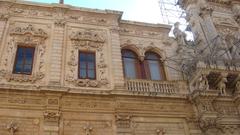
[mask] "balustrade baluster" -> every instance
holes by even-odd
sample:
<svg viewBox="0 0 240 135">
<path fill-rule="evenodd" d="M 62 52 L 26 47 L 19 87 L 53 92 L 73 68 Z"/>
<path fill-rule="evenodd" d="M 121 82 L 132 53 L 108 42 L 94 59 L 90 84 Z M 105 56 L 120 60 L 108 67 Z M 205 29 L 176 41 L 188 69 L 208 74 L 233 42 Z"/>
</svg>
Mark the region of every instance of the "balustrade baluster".
<svg viewBox="0 0 240 135">
<path fill-rule="evenodd" d="M 154 81 L 137 80 L 127 80 L 126 82 L 126 86 L 129 91 L 142 92 L 146 93 L 147 92 L 153 92 L 165 94 L 175 94 L 179 93 L 177 84 L 175 85 L 174 83 L 170 82 L 164 82 L 158 81 L 160 82 Z"/>
</svg>

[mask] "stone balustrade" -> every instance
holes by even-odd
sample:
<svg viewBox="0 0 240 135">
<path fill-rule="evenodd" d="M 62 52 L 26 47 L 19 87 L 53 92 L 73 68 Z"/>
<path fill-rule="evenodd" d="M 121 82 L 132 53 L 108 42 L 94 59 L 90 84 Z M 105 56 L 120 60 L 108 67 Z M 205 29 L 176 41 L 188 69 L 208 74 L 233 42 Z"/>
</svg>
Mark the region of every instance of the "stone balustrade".
<svg viewBox="0 0 240 135">
<path fill-rule="evenodd" d="M 147 93 L 153 93 L 166 94 L 170 95 L 181 94 L 186 94 L 186 90 L 185 93 L 182 88 L 183 87 L 187 86 L 186 83 L 185 83 L 181 81 L 153 81 L 149 80 L 131 79 L 127 79 L 126 82 L 126 86 L 127 90 L 132 92 Z"/>
</svg>

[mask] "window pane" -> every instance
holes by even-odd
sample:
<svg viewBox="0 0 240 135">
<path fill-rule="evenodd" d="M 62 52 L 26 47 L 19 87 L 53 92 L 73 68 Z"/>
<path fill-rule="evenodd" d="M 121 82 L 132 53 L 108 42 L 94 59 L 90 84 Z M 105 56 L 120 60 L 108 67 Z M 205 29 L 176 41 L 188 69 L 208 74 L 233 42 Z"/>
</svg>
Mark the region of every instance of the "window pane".
<svg viewBox="0 0 240 135">
<path fill-rule="evenodd" d="M 26 73 L 31 73 L 32 69 L 32 65 L 24 65 L 24 69 L 23 72 Z"/>
<path fill-rule="evenodd" d="M 93 79 L 95 79 L 95 71 L 93 70 L 88 70 L 88 78 Z"/>
<path fill-rule="evenodd" d="M 80 61 L 80 68 L 86 69 L 87 67 L 87 63 L 82 61 Z"/>
<path fill-rule="evenodd" d="M 88 61 L 90 62 L 94 62 L 95 61 L 95 57 L 94 54 L 88 54 Z"/>
<path fill-rule="evenodd" d="M 83 79 L 87 77 L 86 70 L 87 69 L 80 69 L 80 78 L 81 78 Z"/>
<path fill-rule="evenodd" d="M 129 50 L 123 50 L 123 57 L 124 57 L 127 58 L 125 57 L 130 58 L 137 58 L 135 53 Z"/>
<path fill-rule="evenodd" d="M 35 48 L 25 48 L 26 50 L 25 51 L 26 55 L 31 55 L 32 56 L 34 49 Z"/>
<path fill-rule="evenodd" d="M 15 62 L 14 72 L 16 73 L 31 74 L 32 70 L 32 66 L 34 51 L 35 48 L 19 47 L 18 46 L 17 51 Z"/>
<path fill-rule="evenodd" d="M 79 58 L 80 56 L 80 62 L 84 62 L 88 60 L 87 59 L 86 54 L 82 53 L 81 52 Z"/>
<path fill-rule="evenodd" d="M 125 74 L 127 78 L 136 79 L 137 77 L 135 63 L 135 59 L 125 58 L 124 59 L 124 64 Z"/>
<path fill-rule="evenodd" d="M 33 56 L 29 54 L 30 55 L 26 55 L 25 58 L 25 64 L 32 64 L 32 62 L 33 58 L 32 60 Z"/>
<path fill-rule="evenodd" d="M 22 71 L 22 64 L 16 64 L 15 67 L 14 71 L 17 73 L 21 73 Z"/>
<path fill-rule="evenodd" d="M 161 75 L 160 71 L 159 62 L 157 61 L 148 60 L 148 64 L 150 72 L 151 80 L 161 80 L 162 79 L 160 73 Z"/>
<path fill-rule="evenodd" d="M 95 67 L 95 63 L 93 62 L 89 62 L 88 65 L 88 69 L 94 69 Z"/>
<path fill-rule="evenodd" d="M 17 56 L 23 56 L 24 49 L 22 48 L 18 48 L 17 52 Z"/>
<path fill-rule="evenodd" d="M 97 78 L 95 76 L 95 54 L 90 52 L 79 52 L 79 78 L 84 79 L 93 79 Z"/>
<path fill-rule="evenodd" d="M 23 63 L 23 58 L 25 57 L 21 56 L 17 56 L 16 59 L 16 65 L 20 65 L 18 64 L 22 65 Z"/>
<path fill-rule="evenodd" d="M 159 58 L 156 54 L 152 53 L 147 53 L 146 56 L 147 59 L 154 60 L 159 60 Z"/>
</svg>

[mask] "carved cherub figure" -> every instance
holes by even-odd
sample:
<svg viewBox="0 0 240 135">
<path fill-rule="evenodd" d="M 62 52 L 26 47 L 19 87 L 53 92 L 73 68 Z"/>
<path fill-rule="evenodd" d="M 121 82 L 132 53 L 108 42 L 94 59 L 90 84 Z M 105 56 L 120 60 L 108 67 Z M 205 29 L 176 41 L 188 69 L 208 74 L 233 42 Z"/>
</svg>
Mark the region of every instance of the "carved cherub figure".
<svg viewBox="0 0 240 135">
<path fill-rule="evenodd" d="M 227 80 L 226 77 L 223 77 L 218 84 L 218 86 L 217 87 L 220 92 L 221 95 L 226 95 L 226 84 Z"/>
<path fill-rule="evenodd" d="M 177 41 L 180 46 L 182 45 L 186 45 L 186 34 L 180 30 L 180 27 L 179 29 L 180 24 L 181 23 L 177 22 L 174 24 L 174 28 L 173 33 Z"/>
<path fill-rule="evenodd" d="M 197 86 L 199 90 L 208 90 L 209 88 L 208 80 L 207 79 L 206 75 L 202 74 L 198 81 L 198 86 Z"/>
</svg>

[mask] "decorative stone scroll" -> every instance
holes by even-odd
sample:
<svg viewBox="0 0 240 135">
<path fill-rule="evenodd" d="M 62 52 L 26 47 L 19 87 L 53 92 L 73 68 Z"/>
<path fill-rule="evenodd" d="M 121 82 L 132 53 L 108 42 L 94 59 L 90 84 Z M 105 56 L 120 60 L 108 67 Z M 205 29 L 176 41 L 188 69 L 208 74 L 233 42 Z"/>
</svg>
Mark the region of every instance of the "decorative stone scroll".
<svg viewBox="0 0 240 135">
<path fill-rule="evenodd" d="M 214 118 L 208 117 L 210 118 L 200 118 L 199 121 L 199 126 L 200 128 L 204 133 L 211 129 L 215 129 L 214 128 L 218 129 L 219 127 L 219 126 L 217 122 L 217 118 L 213 117 Z"/>
<path fill-rule="evenodd" d="M 60 118 L 61 114 L 61 112 L 57 111 L 46 111 L 43 113 L 44 119 L 45 121 L 50 122 L 58 122 Z"/>
<path fill-rule="evenodd" d="M 12 121 L 8 124 L 7 124 L 6 128 L 10 133 L 12 135 L 16 134 L 14 133 L 17 132 L 18 128 L 18 126 L 16 122 Z"/>
<path fill-rule="evenodd" d="M 118 128 L 131 128 L 132 119 L 131 121 L 132 116 L 127 114 L 116 114 L 115 118 L 116 116 L 116 124 Z"/>
<path fill-rule="evenodd" d="M 0 21 L 7 21 L 10 17 L 10 15 L 8 14 L 0 14 Z"/>
<path fill-rule="evenodd" d="M 85 135 L 92 135 L 92 133 L 91 133 L 93 129 L 93 127 L 89 124 L 91 123 L 88 123 L 83 127 L 85 131 Z"/>
<path fill-rule="evenodd" d="M 35 83 L 36 81 L 44 78 L 45 74 L 41 72 L 36 73 L 31 75 L 31 76 L 19 74 L 12 74 L 12 72 L 6 72 L 6 70 L 1 70 L 3 71 L 0 71 L 5 78 L 8 82 L 14 81 L 15 82 L 28 82 Z"/>
<path fill-rule="evenodd" d="M 67 75 L 66 80 L 67 81 L 75 85 L 75 86 L 86 87 L 106 87 L 109 82 L 107 78 L 107 65 L 105 61 L 105 57 L 104 50 L 105 39 L 102 33 L 92 30 L 80 30 L 82 31 L 74 32 L 70 35 L 70 39 L 72 44 L 71 48 L 70 58 L 68 62 L 69 71 Z M 86 51 L 84 50 L 95 52 L 96 54 L 96 80 L 82 79 L 78 79 L 77 75 L 78 73 L 77 67 L 78 65 L 78 60 L 77 58 L 79 49 L 80 50 Z"/>
<path fill-rule="evenodd" d="M 156 131 L 157 135 L 165 135 L 166 132 L 165 131 L 163 128 L 160 128 L 156 129 Z"/>
<path fill-rule="evenodd" d="M 9 39 L 3 59 L 3 69 L 0 70 L 0 78 L 4 78 L 9 82 L 13 81 L 14 82 L 29 82 L 34 83 L 39 80 L 43 79 L 45 75 L 44 72 L 45 60 L 45 56 L 46 48 L 45 41 L 48 37 L 47 33 L 42 29 L 37 29 L 30 24 L 29 24 L 25 27 L 21 26 L 17 26 L 10 30 L 10 34 Z M 33 71 L 32 75 L 28 75 L 14 74 L 12 73 L 13 61 L 14 61 L 18 45 L 30 47 L 35 47 L 35 56 L 37 56 L 38 57 L 34 57 Z"/>
</svg>

